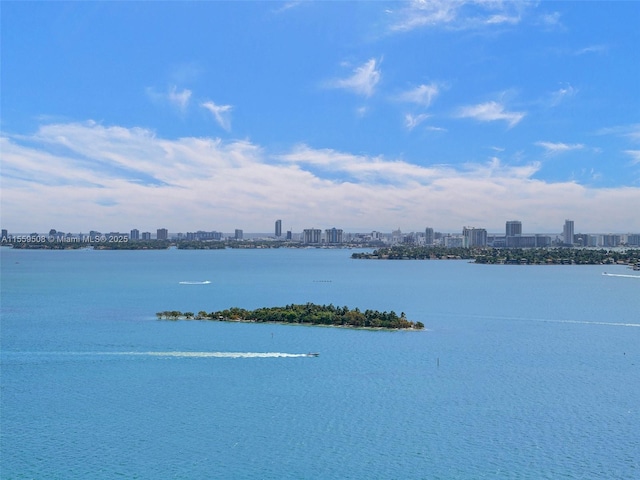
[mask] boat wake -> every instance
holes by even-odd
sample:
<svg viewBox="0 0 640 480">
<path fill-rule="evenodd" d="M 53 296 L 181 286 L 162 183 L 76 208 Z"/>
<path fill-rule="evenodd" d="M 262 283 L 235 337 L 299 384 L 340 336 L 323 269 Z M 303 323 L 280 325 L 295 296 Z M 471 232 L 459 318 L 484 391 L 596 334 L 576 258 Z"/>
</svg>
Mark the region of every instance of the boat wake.
<svg viewBox="0 0 640 480">
<path fill-rule="evenodd" d="M 209 284 L 212 282 L 210 281 L 207 280 L 203 281 L 180 281 L 179 284 L 184 285 L 204 285 Z"/>
<path fill-rule="evenodd" d="M 3 352 L 3 354 L 19 355 L 20 356 L 25 355 L 33 358 L 37 358 L 41 356 L 80 357 L 148 357 L 171 358 L 287 358 L 318 357 L 319 353 L 296 353 L 274 352 L 233 352 L 211 351 L 114 351 L 110 352 L 104 351 L 72 351 L 67 352 L 59 351 L 44 351 L 42 352 Z"/>
<path fill-rule="evenodd" d="M 603 272 L 603 274 L 601 275 L 607 276 L 616 277 L 633 278 L 640 279 L 640 275 L 619 274 L 615 274 Z"/>
<path fill-rule="evenodd" d="M 483 319 L 504 320 L 508 321 L 529 322 L 551 323 L 562 324 L 591 325 L 613 326 L 620 327 L 631 327 L 640 328 L 640 323 L 622 322 L 608 322 L 600 321 L 578 320 L 562 319 L 540 318 L 529 318 L 504 316 L 484 315 L 452 314 L 440 313 L 439 316 L 472 318 Z"/>
<path fill-rule="evenodd" d="M 301 354 L 277 352 L 200 352 L 178 351 L 150 351 L 146 352 L 117 352 L 109 353 L 114 355 L 137 356 L 165 357 L 190 358 L 289 358 L 306 357 L 310 354 Z"/>
</svg>

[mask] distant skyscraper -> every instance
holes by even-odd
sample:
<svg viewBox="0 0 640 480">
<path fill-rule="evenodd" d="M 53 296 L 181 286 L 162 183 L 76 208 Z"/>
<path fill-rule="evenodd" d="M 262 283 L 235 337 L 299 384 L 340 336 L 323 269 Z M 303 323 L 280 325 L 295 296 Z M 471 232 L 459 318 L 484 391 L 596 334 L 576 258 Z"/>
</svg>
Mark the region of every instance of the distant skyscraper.
<svg viewBox="0 0 640 480">
<path fill-rule="evenodd" d="M 130 232 L 130 240 L 139 240 L 140 238 L 140 233 L 138 229 L 132 229 Z"/>
<path fill-rule="evenodd" d="M 519 221 L 514 221 L 507 221 L 506 224 L 506 232 L 505 232 L 507 237 L 511 236 L 520 235 L 522 234 L 522 223 Z"/>
<path fill-rule="evenodd" d="M 343 230 L 341 229 L 331 228 L 333 229 L 327 229 L 325 230 L 325 234 L 326 242 L 331 244 L 342 243 L 343 239 L 342 240 L 343 234 Z"/>
<path fill-rule="evenodd" d="M 275 223 L 275 236 L 277 237 L 281 237 L 282 235 L 282 222 L 279 218 Z"/>
<path fill-rule="evenodd" d="M 303 243 L 311 244 L 320 243 L 321 239 L 321 230 L 319 229 L 304 229 L 303 232 Z"/>
<path fill-rule="evenodd" d="M 241 229 L 235 229 L 235 239 L 238 240 L 242 240 L 243 238 L 243 230 Z"/>
<path fill-rule="evenodd" d="M 142 240 L 151 240 L 151 233 L 149 232 L 143 232 L 141 235 Z"/>
<path fill-rule="evenodd" d="M 162 229 L 157 229 L 157 233 L 156 238 L 158 240 L 167 240 L 168 238 L 168 230 L 165 228 L 160 228 Z"/>
<path fill-rule="evenodd" d="M 463 237 L 465 241 L 465 247 L 483 246 L 487 246 L 487 233 L 486 229 L 463 227 Z"/>
<path fill-rule="evenodd" d="M 574 241 L 574 221 L 572 220 L 565 220 L 565 222 L 563 230 L 563 240 L 565 245 L 573 245 Z"/>
<path fill-rule="evenodd" d="M 425 244 L 428 245 L 433 245 L 434 243 L 434 232 L 433 228 L 427 227 L 425 230 Z"/>
</svg>

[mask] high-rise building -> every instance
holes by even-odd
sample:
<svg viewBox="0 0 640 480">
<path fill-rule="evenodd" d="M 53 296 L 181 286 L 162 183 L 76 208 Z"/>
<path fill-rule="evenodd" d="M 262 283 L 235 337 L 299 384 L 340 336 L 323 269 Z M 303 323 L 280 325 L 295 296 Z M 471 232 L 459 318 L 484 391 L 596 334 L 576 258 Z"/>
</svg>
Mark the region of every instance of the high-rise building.
<svg viewBox="0 0 640 480">
<path fill-rule="evenodd" d="M 627 244 L 631 246 L 640 246 L 640 234 L 629 234 L 627 237 Z M 4 232 L 3 235 L 4 237 Z"/>
<path fill-rule="evenodd" d="M 465 242 L 465 247 L 483 246 L 487 246 L 487 233 L 486 229 L 463 227 L 463 235 Z"/>
<path fill-rule="evenodd" d="M 321 239 L 321 230 L 319 229 L 304 229 L 303 232 L 303 243 L 312 244 L 320 243 Z"/>
<path fill-rule="evenodd" d="M 343 239 L 343 230 L 341 229 L 331 228 L 333 229 L 326 229 L 325 232 L 326 243 L 330 243 L 333 244 L 342 243 Z"/>
<path fill-rule="evenodd" d="M 428 245 L 433 245 L 434 243 L 434 232 L 433 228 L 429 227 L 428 226 L 425 230 L 425 244 Z"/>
<path fill-rule="evenodd" d="M 242 240 L 243 238 L 243 230 L 241 229 L 235 229 L 235 239 L 238 240 Z"/>
<path fill-rule="evenodd" d="M 158 240 L 167 240 L 168 238 L 168 230 L 165 228 L 160 228 L 162 229 L 157 229 L 157 233 L 156 238 Z"/>
<path fill-rule="evenodd" d="M 572 220 L 565 220 L 565 222 L 563 230 L 563 241 L 565 245 L 569 245 L 569 246 L 573 245 L 574 241 L 574 221 Z"/>
<path fill-rule="evenodd" d="M 277 237 L 281 237 L 282 235 L 282 222 L 279 218 L 275 223 L 275 236 Z"/>
<path fill-rule="evenodd" d="M 130 240 L 139 240 L 140 238 L 140 233 L 138 229 L 132 229 L 130 232 Z"/>
<path fill-rule="evenodd" d="M 621 237 L 620 235 L 612 234 L 606 234 L 602 236 L 603 241 L 602 242 L 602 246 L 605 247 L 616 247 L 620 245 L 621 241 Z"/>
<path fill-rule="evenodd" d="M 514 221 L 507 221 L 506 224 L 506 229 L 505 234 L 508 238 L 510 236 L 521 235 L 522 233 L 522 223 L 519 221 Z"/>
<path fill-rule="evenodd" d="M 144 240 L 151 240 L 151 233 L 149 232 L 143 232 L 141 235 L 141 239 Z"/>
</svg>

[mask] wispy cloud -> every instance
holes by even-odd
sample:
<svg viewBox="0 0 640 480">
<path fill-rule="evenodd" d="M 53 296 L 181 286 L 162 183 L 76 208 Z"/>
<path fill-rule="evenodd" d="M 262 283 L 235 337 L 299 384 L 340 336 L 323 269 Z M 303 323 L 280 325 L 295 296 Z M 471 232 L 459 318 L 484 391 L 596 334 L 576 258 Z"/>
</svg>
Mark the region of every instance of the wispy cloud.
<svg viewBox="0 0 640 480">
<path fill-rule="evenodd" d="M 640 204 L 640 188 L 592 188 L 573 182 L 546 182 L 536 178 L 540 165 L 536 163 L 507 165 L 495 157 L 484 163 L 468 163 L 461 167 L 445 165 L 420 165 L 400 159 L 355 154 L 300 145 L 278 156 L 271 155 L 260 146 L 246 141 L 224 141 L 208 137 L 160 138 L 151 130 L 86 123 L 44 124 L 34 135 L 0 137 L 3 155 L 2 186 L 3 223 L 18 232 L 53 226 L 67 232 L 95 228 L 127 231 L 132 228 L 151 231 L 162 226 L 178 232 L 201 228 L 231 231 L 235 228 L 271 229 L 273 218 L 284 218 L 295 230 L 329 224 L 347 228 L 359 224 L 382 230 L 400 226 L 407 230 L 433 225 L 444 231 L 457 231 L 471 219 L 482 218 L 485 226 L 500 226 L 517 211 L 533 230 L 564 221 L 564 213 L 555 220 L 548 215 L 560 205 L 576 213 L 574 220 L 585 229 L 625 230 L 637 223 L 637 213 L 618 206 Z M 216 211 L 215 224 L 210 224 L 211 212 Z"/>
<path fill-rule="evenodd" d="M 202 102 L 201 106 L 211 112 L 219 125 L 225 130 L 230 131 L 231 127 L 230 113 L 233 107 L 230 105 L 218 105 L 211 101 Z"/>
<path fill-rule="evenodd" d="M 379 67 L 379 63 L 376 59 L 372 58 L 360 66 L 354 69 L 352 75 L 346 78 L 331 80 L 327 85 L 331 88 L 345 89 L 364 96 L 369 97 L 374 93 L 376 85 L 380 82 L 381 74 Z"/>
<path fill-rule="evenodd" d="M 550 98 L 550 102 L 549 102 L 552 107 L 560 104 L 565 100 L 574 96 L 578 93 L 578 90 L 571 85 L 567 84 L 551 93 Z"/>
<path fill-rule="evenodd" d="M 593 45 L 579 49 L 574 52 L 575 55 L 596 54 L 603 54 L 607 52 L 609 48 L 607 45 L 601 44 Z"/>
<path fill-rule="evenodd" d="M 640 164 L 640 150 L 625 150 L 626 154 L 632 157 L 632 163 L 633 165 Z"/>
<path fill-rule="evenodd" d="M 305 3 L 306 2 L 300 1 L 288 1 L 290 2 L 286 2 L 274 10 L 275 11 L 273 12 L 278 14 L 299 7 Z"/>
<path fill-rule="evenodd" d="M 427 114 L 420 114 L 416 115 L 410 114 L 405 114 L 405 125 L 407 129 L 412 130 L 419 125 L 430 116 Z"/>
<path fill-rule="evenodd" d="M 512 127 L 519 123 L 527 114 L 524 112 L 513 112 L 505 111 L 504 105 L 494 101 L 474 105 L 461 107 L 457 113 L 457 117 L 462 118 L 472 118 L 483 122 L 498 121 L 506 121 L 510 127 Z"/>
<path fill-rule="evenodd" d="M 435 97 L 439 94 L 440 90 L 439 86 L 434 83 L 429 84 L 422 84 L 414 88 L 401 93 L 396 97 L 398 101 L 412 103 L 425 107 L 429 107 Z"/>
<path fill-rule="evenodd" d="M 186 89 L 178 91 L 176 86 L 173 86 L 171 90 L 168 93 L 168 99 L 170 103 L 174 105 L 182 111 L 186 110 L 190 100 L 192 93 L 190 90 Z"/>
<path fill-rule="evenodd" d="M 566 152 L 576 150 L 580 150 L 586 147 L 582 144 L 569 144 L 558 142 L 551 142 L 539 141 L 534 144 L 545 149 L 547 155 L 552 155 Z"/>
<path fill-rule="evenodd" d="M 546 27 L 562 27 L 561 18 L 561 13 L 556 11 L 555 12 L 547 13 L 543 14 L 538 17 L 538 23 Z"/>
<path fill-rule="evenodd" d="M 183 113 L 187 110 L 192 94 L 191 90 L 187 89 L 180 90 L 174 85 L 165 92 L 159 92 L 150 87 L 146 89 L 146 93 L 151 100 L 158 103 L 166 103 Z"/>
<path fill-rule="evenodd" d="M 524 11 L 531 6 L 531 2 L 514 2 L 475 0 L 414 0 L 398 11 L 387 11 L 391 16 L 391 24 L 389 28 L 391 32 L 407 32 L 418 28 L 439 27 L 445 27 L 453 29 L 464 29 L 488 27 L 507 24 L 514 25 L 520 23 Z"/>
<path fill-rule="evenodd" d="M 602 128 L 596 132 L 599 135 L 613 135 L 623 137 L 628 139 L 633 142 L 640 142 L 640 123 L 635 124 L 625 125 L 620 125 L 612 127 L 608 127 Z"/>
</svg>

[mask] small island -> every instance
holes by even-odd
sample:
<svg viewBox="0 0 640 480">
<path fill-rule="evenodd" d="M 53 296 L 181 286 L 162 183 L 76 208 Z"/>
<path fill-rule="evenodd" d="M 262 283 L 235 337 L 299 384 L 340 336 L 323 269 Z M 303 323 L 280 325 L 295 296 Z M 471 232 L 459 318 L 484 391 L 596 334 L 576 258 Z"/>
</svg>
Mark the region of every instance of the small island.
<svg viewBox="0 0 640 480">
<path fill-rule="evenodd" d="M 293 304 L 282 307 L 265 307 L 253 310 L 248 310 L 236 307 L 208 313 L 204 311 L 195 312 L 165 311 L 156 313 L 157 318 L 161 320 L 202 320 L 238 322 L 273 323 L 319 325 L 343 327 L 397 330 L 403 329 L 416 330 L 424 330 L 424 323 L 408 321 L 403 311 L 399 317 L 394 311 L 386 312 L 380 312 L 376 310 L 369 310 L 361 311 L 357 308 L 353 309 L 346 307 L 336 307 L 332 305 L 318 305 L 311 303 L 304 304 Z"/>
<path fill-rule="evenodd" d="M 497 248 L 489 247 L 453 248 L 433 246 L 394 246 L 376 249 L 372 252 L 358 252 L 351 255 L 351 259 L 384 260 L 469 260 L 477 264 L 506 265 L 625 265 L 636 270 L 640 269 L 640 249 L 635 248 L 617 249 L 606 249 L 562 247 L 538 248 Z"/>
</svg>

